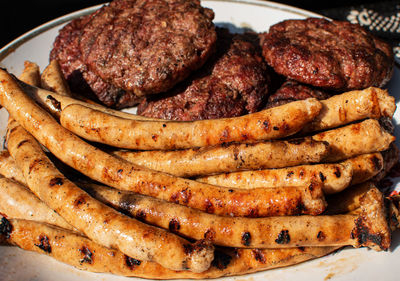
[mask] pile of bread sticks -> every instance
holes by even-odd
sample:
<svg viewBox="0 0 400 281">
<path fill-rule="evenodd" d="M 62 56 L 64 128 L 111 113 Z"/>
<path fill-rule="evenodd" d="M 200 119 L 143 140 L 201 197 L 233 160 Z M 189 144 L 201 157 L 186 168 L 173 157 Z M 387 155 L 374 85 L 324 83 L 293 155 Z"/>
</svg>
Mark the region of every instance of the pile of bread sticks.
<svg viewBox="0 0 400 281">
<path fill-rule="evenodd" d="M 18 79 L 5 70 L 0 69 L 0 104 L 10 113 L 5 149 L 0 156 L 0 241 L 47 255 L 83 270 L 157 279 L 193 278 L 198 279 L 242 274 L 291 265 L 326 255 L 344 246 L 369 247 L 379 251 L 389 249 L 391 242 L 391 232 L 399 227 L 399 196 L 385 198 L 374 183 L 383 177 L 397 161 L 398 153 L 389 124 L 396 108 L 394 98 L 385 90 L 374 88 L 348 92 L 321 101 L 310 99 L 294 102 L 241 117 L 187 122 L 180 122 L 147 118 L 106 108 L 90 101 L 76 98 L 69 90 L 56 61 L 52 61 L 41 74 L 36 64 L 26 61 L 24 71 Z"/>
</svg>

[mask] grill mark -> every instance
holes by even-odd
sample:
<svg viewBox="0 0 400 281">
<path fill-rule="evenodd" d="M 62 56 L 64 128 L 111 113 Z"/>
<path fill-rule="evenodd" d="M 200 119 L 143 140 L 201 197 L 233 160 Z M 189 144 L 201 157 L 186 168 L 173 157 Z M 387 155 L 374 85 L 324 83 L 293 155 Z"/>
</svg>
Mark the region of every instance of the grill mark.
<svg viewBox="0 0 400 281">
<path fill-rule="evenodd" d="M 169 225 L 169 230 L 172 232 L 178 232 L 180 228 L 180 224 L 178 220 L 179 219 L 174 218 L 170 220 Z"/>
<path fill-rule="evenodd" d="M 265 264 L 266 260 L 265 256 L 264 255 L 260 249 L 253 249 L 252 252 L 254 256 L 255 259 L 259 262 Z"/>
<path fill-rule="evenodd" d="M 126 255 L 125 256 L 125 263 L 130 270 L 134 270 L 137 266 L 140 266 L 141 262 L 141 261 L 130 257 Z"/>
<path fill-rule="evenodd" d="M 33 244 L 45 252 L 50 253 L 52 252 L 51 246 L 49 240 L 49 239 L 45 234 L 44 236 L 43 234 L 39 236 L 39 244 Z"/>
<path fill-rule="evenodd" d="M 290 236 L 288 230 L 283 230 L 278 234 L 278 238 L 274 241 L 278 244 L 288 244 L 290 241 Z"/>
<path fill-rule="evenodd" d="M 81 265 L 83 263 L 87 263 L 92 264 L 93 260 L 93 254 L 90 250 L 90 249 L 85 246 L 82 246 L 82 248 L 78 250 L 84 255 L 83 257 L 80 261 Z"/>
<path fill-rule="evenodd" d="M 242 238 L 241 241 L 244 246 L 249 246 L 251 243 L 251 234 L 249 232 L 245 232 L 242 234 Z"/>
<path fill-rule="evenodd" d="M 17 148 L 19 148 L 26 143 L 29 143 L 29 140 L 24 140 L 20 142 L 17 146 Z"/>
<path fill-rule="evenodd" d="M 211 264 L 213 266 L 220 270 L 223 270 L 227 268 L 227 267 L 230 263 L 232 259 L 233 258 L 229 255 L 220 251 L 215 251 L 214 258 Z"/>
<path fill-rule="evenodd" d="M 54 177 L 56 178 L 52 178 L 49 183 L 50 186 L 52 187 L 56 185 L 60 186 L 63 185 L 63 179 L 59 177 Z"/>
<path fill-rule="evenodd" d="M 4 217 L 3 216 L 0 222 L 0 235 L 4 236 L 7 239 L 9 239 L 13 228 L 10 222 Z"/>
</svg>

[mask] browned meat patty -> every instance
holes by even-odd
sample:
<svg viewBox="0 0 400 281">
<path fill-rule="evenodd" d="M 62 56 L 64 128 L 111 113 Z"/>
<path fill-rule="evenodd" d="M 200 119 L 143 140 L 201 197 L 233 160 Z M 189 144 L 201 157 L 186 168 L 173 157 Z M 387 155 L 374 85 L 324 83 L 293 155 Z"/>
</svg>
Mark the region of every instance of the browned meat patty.
<svg viewBox="0 0 400 281">
<path fill-rule="evenodd" d="M 194 0 L 115 0 L 108 5 L 102 7 L 83 28 L 80 40 L 80 47 L 83 61 L 88 65 L 89 69 L 106 81 L 122 89 L 133 92 L 139 96 L 164 92 L 186 78 L 194 70 L 199 69 L 214 51 L 216 38 L 215 28 L 213 23 L 214 13 L 209 9 L 201 7 L 200 1 Z"/>
<path fill-rule="evenodd" d="M 233 37 L 224 29 L 218 29 L 217 53 L 204 68 L 184 85 L 162 97 L 148 97 L 138 105 L 138 114 L 149 117 L 185 121 L 239 116 L 259 110 L 268 91 L 268 74 L 257 43 L 253 42 L 255 36 L 249 35 L 238 35 Z"/>
<path fill-rule="evenodd" d="M 266 108 L 270 108 L 285 104 L 293 101 L 302 100 L 309 98 L 315 98 L 321 100 L 329 98 L 332 95 L 327 92 L 320 89 L 317 89 L 311 86 L 305 85 L 293 80 L 288 80 L 273 94 L 269 96 L 267 101 Z"/>
<path fill-rule="evenodd" d="M 340 21 L 330 21 L 318 18 L 310 18 L 303 20 L 287 20 L 274 25 L 270 28 L 269 32 L 260 35 L 264 56 L 269 65 L 273 67 L 276 72 L 297 81 L 319 87 L 323 87 L 328 89 L 343 90 L 359 89 L 371 86 L 381 87 L 390 79 L 393 67 L 393 57 L 392 50 L 388 44 L 380 40 L 358 25 Z"/>
<path fill-rule="evenodd" d="M 94 73 L 88 69 L 87 65 L 82 61 L 79 47 L 79 43 L 82 27 L 90 20 L 93 15 L 89 15 L 72 21 L 61 29 L 53 45 L 53 48 L 50 54 L 50 59 L 58 59 L 62 71 L 72 91 L 77 94 L 91 98 L 96 98 L 101 102 L 110 107 L 120 108 L 132 106 L 138 103 L 139 100 L 137 96 L 131 92 L 123 90 L 106 82 Z"/>
</svg>

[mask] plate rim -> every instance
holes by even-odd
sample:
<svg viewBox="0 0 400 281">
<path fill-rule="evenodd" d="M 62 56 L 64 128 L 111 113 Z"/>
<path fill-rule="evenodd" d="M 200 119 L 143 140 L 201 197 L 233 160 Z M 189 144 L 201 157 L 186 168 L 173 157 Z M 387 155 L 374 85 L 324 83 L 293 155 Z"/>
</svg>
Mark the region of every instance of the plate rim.
<svg viewBox="0 0 400 281">
<path fill-rule="evenodd" d="M 6 58 L 22 45 L 30 40 L 55 27 L 63 24 L 71 20 L 90 13 L 108 3 L 104 3 L 102 4 L 96 5 L 75 11 L 61 16 L 36 27 L 26 32 L 10 42 L 2 48 L 0 50 L 0 66 L 3 61 Z M 257 0 L 202 0 L 202 5 L 212 2 L 222 2 L 239 4 L 256 6 L 269 8 L 274 10 L 278 10 L 294 14 L 305 17 L 322 17 L 327 18 L 322 15 L 303 9 L 293 6 L 271 1 Z M 262 271 L 260 272 L 237 276 L 222 277 L 213 280 L 223 280 L 239 278 L 241 280 L 250 279 L 248 280 L 259 279 L 254 275 L 264 273 L 267 271 Z M 99 279 L 103 277 L 103 275 L 99 275 Z M 59 262 L 58 260 L 52 259 L 55 261 Z"/>
</svg>

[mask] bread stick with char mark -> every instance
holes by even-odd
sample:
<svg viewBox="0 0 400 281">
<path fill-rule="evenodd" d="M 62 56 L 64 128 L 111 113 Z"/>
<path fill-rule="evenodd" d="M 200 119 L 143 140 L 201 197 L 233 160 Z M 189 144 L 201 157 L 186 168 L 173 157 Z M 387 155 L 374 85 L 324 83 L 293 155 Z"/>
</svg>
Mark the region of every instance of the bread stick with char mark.
<svg viewBox="0 0 400 281">
<path fill-rule="evenodd" d="M 375 242 L 360 241 L 357 233 L 359 226 L 356 221 L 363 225 L 368 225 L 369 234 L 379 236 L 382 241 L 382 249 L 386 249 L 390 243 L 390 232 L 386 232 L 384 211 L 384 207 L 378 195 L 368 196 L 361 205 L 365 211 L 359 215 L 311 216 L 289 216 L 258 218 L 239 218 L 225 217 L 208 214 L 184 206 L 176 205 L 133 193 L 123 192 L 106 187 L 93 184 L 79 184 L 89 193 L 105 203 L 146 222 L 195 239 L 207 238 L 217 245 L 233 247 L 278 248 L 287 248 L 301 246 L 326 246 L 351 245 L 356 247 L 368 245 L 375 248 Z M 372 208 L 381 212 L 373 218 L 366 212 Z M 375 223 L 380 226 L 374 230 L 370 225 Z"/>
<path fill-rule="evenodd" d="M 345 160 L 339 163 L 327 164 L 304 165 L 278 169 L 258 170 L 239 172 L 228 173 L 197 178 L 196 180 L 211 184 L 229 187 L 239 187 L 245 189 L 291 185 L 293 186 L 302 185 L 314 178 L 320 179 L 323 183 L 323 190 L 324 194 L 331 194 L 339 192 L 351 185 L 353 185 L 368 181 L 377 175 L 386 164 L 380 152 L 364 154 Z M 130 152 L 120 152 L 118 155 L 131 154 Z"/>
<path fill-rule="evenodd" d="M 339 192 L 348 187 L 352 179 L 353 170 L 350 164 L 339 164 L 327 164 L 305 165 L 291 167 L 287 168 L 258 170 L 228 173 L 203 177 L 198 178 L 195 180 L 210 184 L 228 187 L 233 187 L 245 189 L 250 189 L 264 187 L 299 186 L 303 186 L 312 181 L 313 180 L 320 180 L 323 184 L 322 189 L 325 195 Z"/>
<path fill-rule="evenodd" d="M 234 143 L 210 147 L 170 151 L 112 151 L 113 154 L 135 164 L 159 171 L 182 177 L 189 177 L 248 170 L 289 167 L 304 164 L 320 162 L 328 153 L 328 143 L 314 141 L 310 138 L 302 138 L 293 140 L 281 141 L 278 140 L 261 142 L 253 144 L 246 144 Z"/>
<path fill-rule="evenodd" d="M 24 186 L 10 179 L 1 177 L 0 180 L 0 213 L 5 214 L 9 217 L 19 219 L 25 219 L 48 223 L 67 229 L 76 230 L 54 211 L 38 198 L 28 189 Z"/>
<path fill-rule="evenodd" d="M 224 215 L 243 216 L 253 216 L 286 215 L 302 213 L 319 214 L 325 209 L 325 203 L 320 185 L 316 185 L 311 188 L 300 189 L 289 187 L 278 193 L 269 189 L 256 189 L 251 191 L 236 189 L 227 189 L 176 177 L 166 174 L 146 169 L 110 155 L 86 143 L 66 129 L 62 127 L 47 113 L 26 96 L 12 77 L 6 71 L 0 70 L 0 102 L 21 125 L 34 135 L 36 139 L 62 161 L 95 180 L 122 190 L 128 190 L 141 193 L 176 203 L 182 204 L 212 213 Z"/>
<path fill-rule="evenodd" d="M 328 197 L 329 206 L 324 214 L 332 215 L 333 214 L 343 214 L 351 212 L 359 208 L 361 204 L 360 200 L 368 191 L 373 190 L 376 192 L 380 192 L 372 181 L 368 181 L 363 183 L 355 185 L 350 187 L 346 190 L 340 193 L 332 195 Z"/>
<path fill-rule="evenodd" d="M 394 142 L 395 137 L 382 128 L 377 120 L 373 119 L 368 119 L 359 123 L 347 125 L 347 126 L 326 131 L 312 136 L 313 139 L 317 141 L 325 141 L 329 143 L 329 152 L 324 161 L 329 162 L 335 162 L 346 159 L 363 154 L 377 152 L 387 150 L 392 142 Z"/>
<path fill-rule="evenodd" d="M 263 140 L 278 139 L 292 135 L 300 130 L 318 114 L 321 107 L 320 103 L 315 99 L 299 101 L 239 117 L 185 122 L 171 121 L 167 123 L 162 121 L 140 121 L 121 118 L 77 104 L 72 104 L 66 107 L 61 113 L 60 122 L 64 127 L 85 139 L 121 148 L 144 150 L 150 150 L 157 149 L 164 150 L 211 146 L 231 142 L 239 142 L 252 143 Z"/>
<path fill-rule="evenodd" d="M 59 261 L 73 266 L 79 269 L 93 272 L 110 273 L 117 275 L 153 279 L 200 279 L 239 275 L 292 265 L 326 255 L 334 251 L 340 247 L 304 247 L 272 250 L 268 249 L 226 249 L 219 251 L 214 260 L 210 269 L 201 273 L 196 273 L 188 271 L 175 271 L 167 269 L 154 262 L 143 261 L 132 258 L 116 250 L 105 247 L 77 234 L 64 229 L 54 227 L 50 225 L 32 221 L 13 219 L 7 219 L 3 217 L 0 221 L 0 228 L 5 230 L 0 233 L 0 240 L 5 240 L 10 244 L 17 246 L 25 250 L 32 251 L 52 257 Z"/>
<path fill-rule="evenodd" d="M 351 182 L 351 185 L 356 185 L 367 181 L 371 179 L 381 172 L 385 164 L 383 157 L 381 152 L 377 152 L 373 153 L 369 153 L 350 158 L 342 162 L 351 165 L 353 169 L 353 174 Z"/>
<path fill-rule="evenodd" d="M 325 100 L 321 100 L 322 108 L 318 116 L 310 123 L 306 125 L 302 132 L 320 131 L 337 127 L 368 118 L 378 119 L 382 117 L 387 117 L 392 118 L 396 109 L 395 98 L 389 95 L 387 90 L 374 87 L 370 87 L 362 90 L 355 90 L 332 96 L 332 97 Z"/>
<path fill-rule="evenodd" d="M 29 187 L 41 200 L 58 213 L 70 224 L 95 241 L 108 247 L 116 248 L 135 258 L 154 261 L 174 270 L 191 270 L 197 272 L 201 272 L 209 268 L 213 255 L 213 248 L 203 241 L 193 244 L 175 235 L 160 229 L 147 225 L 123 215 L 94 199 L 63 176 L 54 166 L 41 149 L 37 141 L 19 125 L 14 122 L 9 124 L 8 141 L 8 146 L 10 153 L 23 172 Z"/>
<path fill-rule="evenodd" d="M 111 109 L 101 105 L 93 103 L 92 101 L 88 102 L 67 96 L 51 91 L 30 85 L 20 80 L 16 80 L 19 85 L 24 91 L 28 95 L 39 104 L 55 117 L 59 118 L 61 111 L 66 107 L 71 104 L 80 104 L 87 107 L 102 111 L 108 114 L 110 114 L 124 118 L 136 120 L 157 120 L 157 119 L 145 117 L 116 110 Z"/>
<path fill-rule="evenodd" d="M 68 85 L 61 71 L 60 65 L 57 60 L 51 60 L 47 67 L 43 71 L 40 77 L 40 82 L 41 88 L 57 93 L 61 95 L 71 97 L 72 95 Z M 22 78 L 21 80 L 28 84 L 33 85 L 37 84 L 32 84 L 25 81 Z"/>
</svg>

